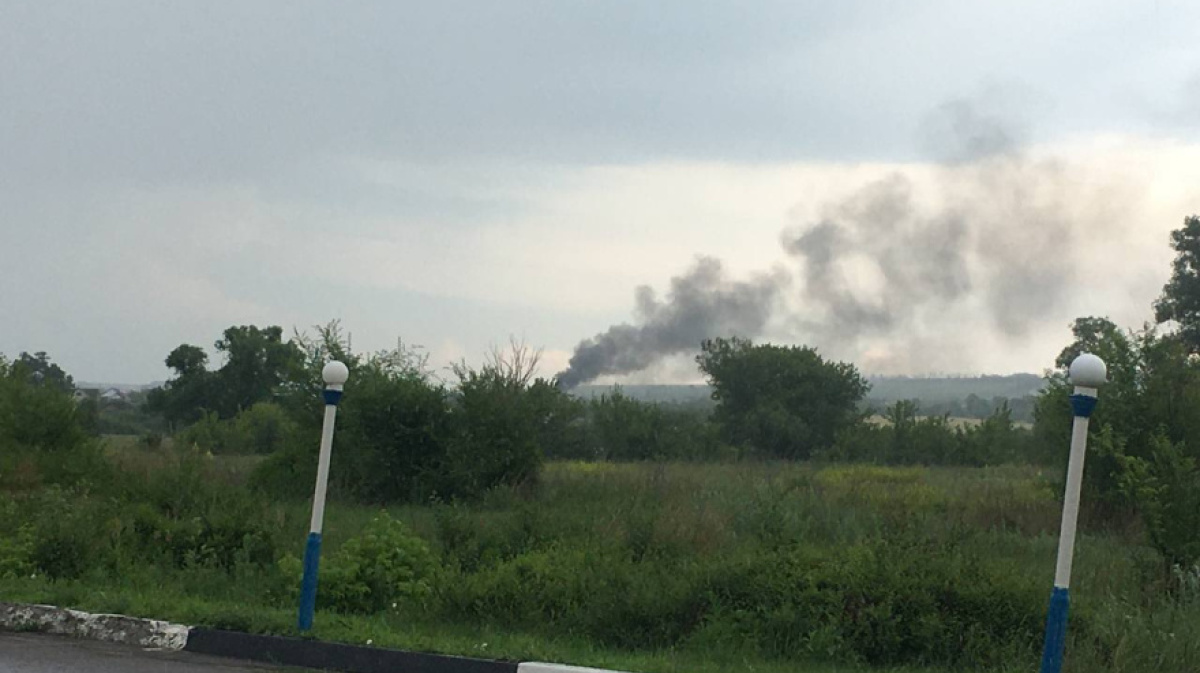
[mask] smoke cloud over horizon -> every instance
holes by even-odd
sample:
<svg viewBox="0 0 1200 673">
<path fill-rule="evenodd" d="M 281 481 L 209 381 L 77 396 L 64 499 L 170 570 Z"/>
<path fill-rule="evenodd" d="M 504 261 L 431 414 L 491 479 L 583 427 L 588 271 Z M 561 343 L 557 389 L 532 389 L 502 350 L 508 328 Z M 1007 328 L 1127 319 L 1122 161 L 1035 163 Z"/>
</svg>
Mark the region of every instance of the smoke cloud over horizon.
<svg viewBox="0 0 1200 673">
<path fill-rule="evenodd" d="M 790 282 L 788 275 L 778 271 L 761 275 L 749 281 L 734 281 L 727 278 L 721 262 L 713 257 L 700 257 L 686 273 L 671 280 L 670 289 L 665 299 L 659 300 L 651 287 L 642 286 L 637 289 L 636 300 L 637 325 L 619 324 L 577 346 L 566 370 L 557 375 L 560 386 L 571 388 L 606 374 L 625 374 L 645 369 L 665 356 L 698 348 L 703 339 L 716 335 L 758 336 L 772 315 L 777 297 Z"/>
<path fill-rule="evenodd" d="M 567 388 L 604 376 L 640 371 L 667 357 L 697 350 L 704 339 L 732 335 L 755 339 L 770 331 L 856 361 L 870 350 L 875 366 L 933 362 L 953 339 L 960 320 L 986 321 L 992 332 L 1011 342 L 1026 337 L 1035 326 L 1055 317 L 1068 299 L 1081 262 L 1073 252 L 1085 232 L 1094 237 L 1115 223 L 1126 196 L 1113 186 L 1090 184 L 1084 168 L 1053 158 L 1036 158 L 1023 148 L 1018 127 L 981 113 L 970 103 L 959 101 L 941 106 L 924 130 L 943 160 L 920 180 L 898 171 L 814 210 L 817 216 L 782 232 L 781 246 L 793 268 L 742 282 L 726 279 L 719 260 L 706 257 L 685 274 L 673 278 L 666 298 L 657 301 L 649 287 L 638 288 L 636 322 L 616 325 L 577 346 L 567 368 L 557 378 Z"/>
</svg>

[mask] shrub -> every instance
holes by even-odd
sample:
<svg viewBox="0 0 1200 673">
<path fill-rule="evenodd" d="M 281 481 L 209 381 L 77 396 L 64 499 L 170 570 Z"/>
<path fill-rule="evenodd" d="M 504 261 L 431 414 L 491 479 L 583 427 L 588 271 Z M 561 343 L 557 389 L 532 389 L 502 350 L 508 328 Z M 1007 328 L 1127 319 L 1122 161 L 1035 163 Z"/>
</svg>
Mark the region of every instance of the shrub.
<svg viewBox="0 0 1200 673">
<path fill-rule="evenodd" d="M 478 370 L 463 368 L 457 370 L 459 382 L 451 419 L 452 434 L 448 445 L 444 473 L 440 475 L 439 496 L 446 498 L 476 498 L 496 486 L 528 486 L 535 482 L 543 460 L 537 440 L 539 422 L 535 400 L 522 380 L 493 365 L 487 365 Z"/>
<path fill-rule="evenodd" d="M 1187 455 L 1181 445 L 1159 435 L 1152 440 L 1149 459 L 1121 455 L 1122 466 L 1121 483 L 1124 492 L 1142 515 L 1150 540 L 1162 555 L 1167 564 L 1187 568 L 1200 563 L 1200 473 L 1196 459 Z"/>
<path fill-rule="evenodd" d="M 449 409 L 444 388 L 429 382 L 419 371 L 391 368 L 382 363 L 370 362 L 357 368 L 347 384 L 345 397 L 339 406 L 334 450 L 331 458 L 330 491 L 367 502 L 424 501 L 434 492 L 445 463 L 445 438 L 449 431 Z M 314 396 L 305 407 L 297 411 L 298 429 L 295 440 L 263 461 L 252 474 L 251 485 L 279 497 L 302 497 L 310 494 L 315 478 L 318 458 L 321 402 Z"/>
<path fill-rule="evenodd" d="M 435 511 L 436 537 L 444 563 L 449 567 L 469 572 L 498 563 L 543 546 L 545 535 L 536 509 L 522 503 L 512 515 L 486 516 L 486 523 L 480 520 L 484 517 L 457 503 L 437 505 Z"/>
<path fill-rule="evenodd" d="M 0 578 L 12 578 L 25 576 L 32 573 L 36 566 L 33 560 L 36 538 L 32 524 L 24 523 L 13 534 L 0 536 Z"/>
<path fill-rule="evenodd" d="M 860 422 L 840 433 L 834 446 L 817 454 L 821 459 L 896 465 L 962 465 L 979 466 L 1028 461 L 1037 457 L 1037 445 L 1028 431 L 1017 427 L 1012 420 L 1012 414 L 1006 403 L 1002 404 L 979 424 L 957 429 L 947 416 L 920 416 L 920 407 L 916 401 L 899 401 L 886 409 L 883 423 Z"/>
<path fill-rule="evenodd" d="M 708 411 L 643 402 L 627 396 L 619 389 L 592 400 L 588 406 L 589 431 L 592 457 L 601 459 L 625 461 L 634 460 L 692 460 L 718 458 L 723 453 L 717 430 L 710 420 Z"/>
<path fill-rule="evenodd" d="M 194 423 L 177 434 L 175 440 L 178 445 L 216 454 L 229 453 L 230 433 L 229 423 L 221 420 L 216 412 L 206 412 Z"/>
<path fill-rule="evenodd" d="M 41 483 L 69 485 L 87 481 L 99 484 L 105 480 L 105 466 L 99 443 L 90 437 L 83 425 L 83 420 L 70 393 L 57 386 L 35 384 L 22 367 L 11 366 L 0 357 L 0 486 L 31 488 Z"/>
<path fill-rule="evenodd" d="M 360 536 L 352 538 L 321 564 L 318 597 L 319 607 L 340 612 L 369 614 L 400 607 L 423 603 L 431 594 L 437 565 L 433 555 L 424 541 L 414 535 L 401 523 L 384 512 L 373 519 Z M 295 578 L 298 587 L 302 564 L 294 557 L 287 557 L 280 563 L 285 573 Z"/>
<path fill-rule="evenodd" d="M 84 574 L 91 566 L 101 564 L 108 560 L 108 548 L 102 537 L 102 530 L 98 523 L 103 517 L 103 508 L 91 502 L 92 506 L 82 506 L 83 497 L 73 492 L 50 487 L 20 503 L 21 516 L 32 528 L 32 544 L 29 548 L 28 562 L 36 570 L 52 579 L 74 579 Z"/>
<path fill-rule="evenodd" d="M 836 554 L 794 549 L 734 560 L 715 573 L 709 588 L 714 607 L 704 629 L 736 638 L 762 652 L 779 657 L 830 658 L 880 664 L 917 663 L 977 666 L 1001 663 L 1014 647 L 1029 650 L 1036 644 L 1042 625 L 1044 595 L 1025 578 L 990 572 L 930 540 L 867 541 Z"/>
<path fill-rule="evenodd" d="M 277 556 L 277 520 L 270 515 L 268 504 L 248 491 L 217 479 L 210 462 L 192 450 L 185 449 L 163 457 L 161 461 L 142 472 L 128 471 L 106 489 L 117 509 L 109 514 L 109 522 L 126 554 L 122 561 L 150 558 L 171 567 L 210 567 L 230 571 L 242 566 L 266 567 L 274 564 Z"/>
<path fill-rule="evenodd" d="M 648 557 L 639 562 L 615 547 L 570 548 L 557 545 L 523 554 L 478 572 L 448 576 L 439 591 L 439 607 L 447 617 L 583 635 L 605 645 L 627 648 L 674 648 L 689 645 L 752 651 L 774 657 L 804 659 L 819 658 L 884 665 L 905 664 L 949 665 L 963 668 L 995 665 L 1032 651 L 1041 635 L 1045 595 L 1042 587 L 1024 575 L 990 570 L 966 556 L 952 540 L 919 538 L 903 533 L 832 552 L 799 547 L 742 552 L 706 561 Z"/>
<path fill-rule="evenodd" d="M 228 454 L 273 454 L 295 440 L 297 425 L 278 404 L 266 402 L 260 402 L 239 413 L 232 419 L 221 420 L 217 414 L 210 412 L 205 414 L 195 423 L 178 434 L 177 440 L 180 444 L 197 448 L 215 455 Z"/>
</svg>

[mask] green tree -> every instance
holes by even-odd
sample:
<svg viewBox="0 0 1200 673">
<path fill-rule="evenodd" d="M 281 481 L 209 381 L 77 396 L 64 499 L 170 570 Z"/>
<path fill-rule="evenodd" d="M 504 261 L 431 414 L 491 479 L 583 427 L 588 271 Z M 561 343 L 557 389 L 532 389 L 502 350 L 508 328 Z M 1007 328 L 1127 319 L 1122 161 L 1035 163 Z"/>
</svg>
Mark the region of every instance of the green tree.
<svg viewBox="0 0 1200 673">
<path fill-rule="evenodd" d="M 1144 420 L 1140 415 L 1140 381 L 1144 378 L 1143 357 L 1147 345 L 1157 338 L 1150 329 L 1140 333 L 1132 333 L 1121 329 L 1108 318 L 1090 316 L 1076 319 L 1072 325 L 1073 341 L 1061 350 L 1055 361 L 1056 369 L 1047 375 L 1047 384 L 1036 402 L 1034 411 L 1036 434 L 1045 451 L 1053 453 L 1065 466 L 1072 422 L 1072 412 L 1069 400 L 1073 388 L 1067 378 L 1067 368 L 1080 353 L 1088 352 L 1099 356 L 1107 365 L 1108 381 L 1101 394 L 1102 400 L 1093 417 L 1093 427 L 1110 426 L 1121 437 L 1132 437 L 1139 434 Z"/>
<path fill-rule="evenodd" d="M 75 390 L 73 378 L 69 375 L 58 365 L 52 362 L 46 352 L 40 351 L 32 355 L 26 352 L 22 352 L 13 364 L 14 371 L 17 375 L 26 377 L 29 382 L 35 385 L 50 387 L 69 393 Z"/>
<path fill-rule="evenodd" d="M 295 343 L 283 341 L 281 326 L 261 328 L 250 325 L 228 327 L 215 345 L 216 350 L 224 355 L 226 360 L 216 374 L 220 393 L 215 401 L 218 410 L 224 418 L 230 418 L 258 403 L 272 400 L 284 383 L 296 377 L 303 366 L 303 353 Z"/>
<path fill-rule="evenodd" d="M 764 455 L 785 458 L 807 458 L 815 451 L 831 446 L 839 432 L 855 423 L 860 417 L 857 408 L 870 386 L 851 363 L 826 362 L 813 348 L 796 346 L 756 345 L 747 340 L 734 337 L 705 340 L 697 359 L 698 365 L 708 378 L 717 405 L 714 416 L 730 444 L 751 447 Z"/>
<path fill-rule="evenodd" d="M 1193 215 L 1185 218 L 1183 227 L 1171 232 L 1171 245 L 1177 254 L 1172 266 L 1172 274 L 1160 297 L 1154 304 L 1155 316 L 1158 323 L 1173 321 L 1179 325 L 1179 334 L 1191 353 L 1200 352 L 1200 216 Z"/>
<path fill-rule="evenodd" d="M 1101 318 L 1080 318 L 1074 325 L 1075 340 L 1060 355 L 1035 408 L 1035 435 L 1043 452 L 1056 457 L 1055 462 L 1066 465 L 1072 424 L 1072 412 L 1069 398 L 1073 391 L 1065 370 L 1077 354 L 1086 351 L 1099 355 L 1108 365 L 1108 383 L 1100 392 L 1098 405 L 1091 422 L 1095 439 L 1090 443 L 1088 460 L 1084 475 L 1085 498 L 1110 508 L 1122 509 L 1130 505 L 1129 490 L 1121 487 L 1122 474 L 1129 464 L 1127 457 L 1147 459 L 1159 440 L 1178 443 L 1186 453 L 1200 449 L 1200 365 L 1190 355 L 1180 334 L 1161 335 L 1152 326 L 1135 333 L 1122 331 L 1109 320 Z"/>
<path fill-rule="evenodd" d="M 160 415 L 172 424 L 185 425 L 198 421 L 209 411 L 216 411 L 214 376 L 207 370 L 207 354 L 198 346 L 183 344 L 174 349 L 165 360 L 166 365 L 175 372 L 173 377 L 161 387 L 150 391 L 146 402 L 147 410 Z"/>
<path fill-rule="evenodd" d="M 216 413 L 221 419 L 229 419 L 261 402 L 276 402 L 288 387 L 305 387 L 310 395 L 315 395 L 320 388 L 318 368 L 315 381 L 305 380 L 313 377 L 305 370 L 306 354 L 301 343 L 283 340 L 281 327 L 276 326 L 261 328 L 252 325 L 228 327 L 213 346 L 226 360 L 217 371 L 208 370 L 208 356 L 202 348 L 188 344 L 180 345 L 169 354 L 165 362 L 176 373 L 162 388 L 152 392 L 147 401 L 148 409 L 161 415 L 173 424 L 180 426 L 196 422 L 210 412 Z"/>
</svg>

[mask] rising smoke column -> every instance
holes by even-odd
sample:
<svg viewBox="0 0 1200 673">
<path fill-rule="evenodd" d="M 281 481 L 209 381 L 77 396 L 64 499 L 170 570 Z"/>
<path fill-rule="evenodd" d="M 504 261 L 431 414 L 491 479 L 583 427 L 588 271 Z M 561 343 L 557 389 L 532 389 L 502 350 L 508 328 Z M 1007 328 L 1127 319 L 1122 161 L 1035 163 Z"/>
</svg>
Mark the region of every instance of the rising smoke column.
<svg viewBox="0 0 1200 673">
<path fill-rule="evenodd" d="M 885 339 L 890 354 L 872 364 L 884 368 L 927 368 L 944 360 L 946 347 L 962 348 L 962 327 L 948 318 L 966 311 L 1002 336 L 1016 341 L 1062 308 L 1080 264 L 1071 251 L 1084 232 L 1095 238 L 1114 224 L 1114 202 L 1132 200 L 1110 185 L 1089 185 L 1084 176 L 1054 158 L 1035 158 L 1018 142 L 1019 130 L 995 116 L 981 113 L 970 102 L 956 101 L 940 107 L 925 129 L 942 161 L 920 182 L 899 171 L 817 209 L 818 217 L 782 232 L 781 244 L 803 283 L 787 294 L 783 275 L 764 276 L 748 283 L 725 280 L 718 261 L 707 257 L 685 275 L 675 278 L 666 299 L 658 302 L 649 288 L 638 289 L 636 324 L 620 324 L 578 345 L 567 369 L 558 376 L 563 386 L 572 387 L 605 374 L 624 374 L 644 369 L 667 356 L 698 349 L 702 339 L 730 335 L 757 338 L 769 322 L 783 324 L 797 340 L 857 360 L 870 343 Z"/>
<path fill-rule="evenodd" d="M 567 369 L 556 376 L 560 385 L 568 389 L 606 374 L 623 374 L 642 370 L 667 356 L 696 349 L 704 339 L 719 335 L 757 336 L 771 317 L 778 294 L 788 283 L 787 275 L 780 273 L 763 274 L 749 281 L 734 281 L 727 278 L 720 261 L 710 257 L 701 257 L 685 274 L 672 278 L 666 298 L 660 301 L 649 286 L 639 286 L 636 296 L 637 325 L 619 324 L 578 344 Z"/>
<path fill-rule="evenodd" d="M 996 120 L 979 117 L 970 106 L 956 105 L 944 109 L 960 145 L 932 175 L 933 206 L 918 206 L 914 181 L 898 172 L 862 188 L 845 199 L 823 206 L 819 220 L 783 232 L 783 249 L 804 269 L 800 305 L 820 318 L 808 318 L 800 331 L 819 344 L 850 344 L 884 336 L 898 351 L 927 351 L 939 318 L 968 303 L 981 310 L 992 328 L 1008 338 L 1020 338 L 1062 305 L 1078 267 L 1071 245 L 1085 229 L 1102 230 L 1112 222 L 1111 205 L 1080 189 L 1080 180 L 1055 159 L 1037 159 L 1021 148 Z M 855 273 L 876 276 L 875 287 L 865 287 Z"/>
</svg>

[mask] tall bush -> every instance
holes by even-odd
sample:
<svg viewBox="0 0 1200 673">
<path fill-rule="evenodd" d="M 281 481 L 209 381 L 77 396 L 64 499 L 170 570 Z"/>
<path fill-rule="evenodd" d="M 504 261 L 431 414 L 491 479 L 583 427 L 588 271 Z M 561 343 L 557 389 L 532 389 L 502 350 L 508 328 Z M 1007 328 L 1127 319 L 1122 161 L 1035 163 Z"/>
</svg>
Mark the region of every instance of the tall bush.
<svg viewBox="0 0 1200 673">
<path fill-rule="evenodd" d="M 82 481 L 102 482 L 105 478 L 105 466 L 99 443 L 90 437 L 84 426 L 82 417 L 70 392 L 57 385 L 41 385 L 20 366 L 15 366 L 0 356 L 0 486 L 15 487 L 32 487 L 42 483 L 72 484 Z"/>
</svg>

